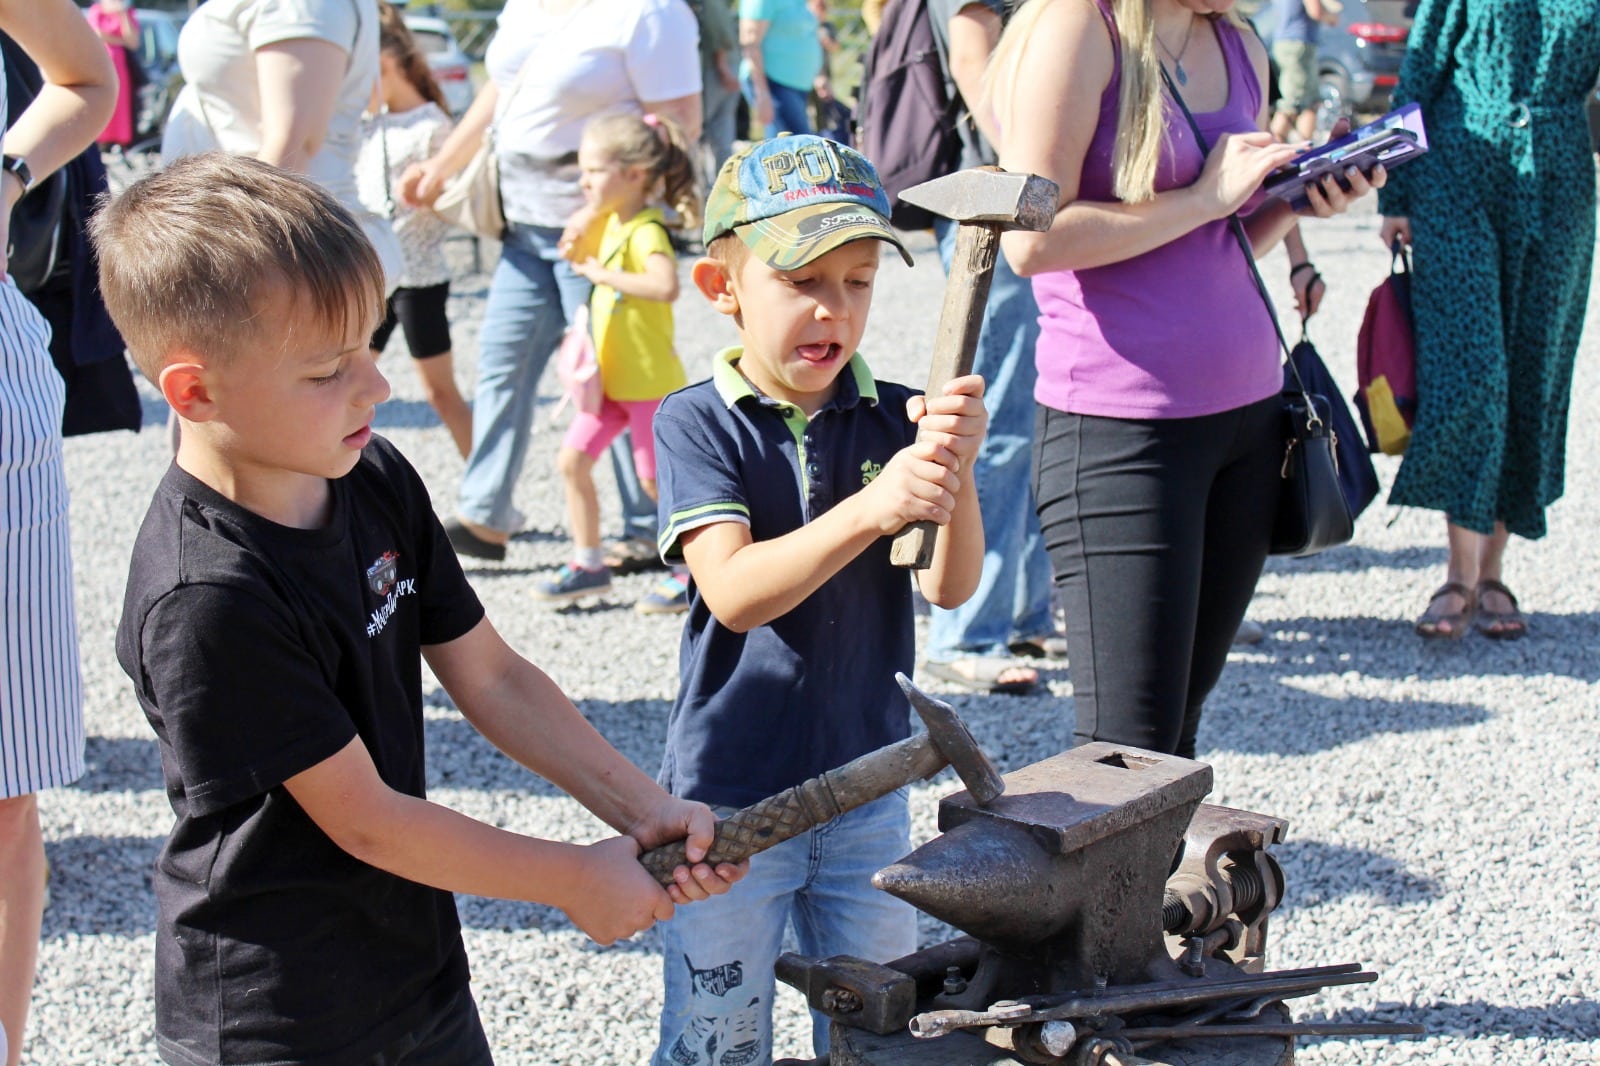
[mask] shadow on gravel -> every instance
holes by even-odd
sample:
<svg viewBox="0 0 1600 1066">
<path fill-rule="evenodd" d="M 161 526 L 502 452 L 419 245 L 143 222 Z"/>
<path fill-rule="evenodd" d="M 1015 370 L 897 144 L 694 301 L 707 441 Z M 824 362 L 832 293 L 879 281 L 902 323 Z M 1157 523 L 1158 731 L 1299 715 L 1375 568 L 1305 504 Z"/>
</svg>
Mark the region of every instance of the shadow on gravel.
<svg viewBox="0 0 1600 1066">
<path fill-rule="evenodd" d="M 1411 1021 L 1425 1026 L 1430 1036 L 1469 1038 L 1500 1035 L 1522 1038 L 1586 1043 L 1592 1048 L 1600 1039 L 1600 1003 L 1589 999 L 1565 999 L 1546 1006 L 1511 1006 L 1475 1000 L 1460 1003 L 1445 1001 L 1413 1006 L 1386 1016 L 1386 1020 Z M 1595 1061 L 1573 1057 L 1570 1062 Z"/>
<path fill-rule="evenodd" d="M 1221 690 L 1214 693 L 1206 705 L 1199 738 L 1200 757 L 1213 750 L 1255 755 L 1309 755 L 1356 743 L 1370 736 L 1458 728 L 1486 722 L 1491 712 L 1476 706 L 1425 701 L 1395 701 L 1329 698 L 1282 685 L 1271 698 L 1253 697 L 1244 705 L 1227 702 Z M 1257 691 L 1282 675 L 1270 669 L 1262 669 L 1260 681 L 1240 682 L 1240 664 L 1229 664 L 1231 690 Z"/>
<path fill-rule="evenodd" d="M 49 889 L 52 902 L 43 915 L 42 937 L 47 941 L 71 935 L 80 936 L 102 935 L 137 936 L 154 931 L 156 904 L 151 882 L 153 867 L 165 836 L 142 837 L 86 835 L 45 842 L 45 850 L 50 869 Z"/>
<path fill-rule="evenodd" d="M 85 743 L 86 773 L 73 787 L 86 792 L 97 793 L 164 789 L 159 750 L 154 735 L 147 738 L 109 738 L 88 736 Z"/>
<path fill-rule="evenodd" d="M 1243 667 L 1264 665 L 1248 661 L 1252 654 L 1270 659 L 1265 668 L 1274 675 L 1321 675 L 1354 672 L 1369 677 L 1424 680 L 1473 676 L 1514 677 L 1556 675 L 1591 683 L 1600 681 L 1600 657 L 1592 650 L 1600 644 L 1600 611 L 1565 614 L 1529 611 L 1527 637 L 1514 641 L 1496 641 L 1472 631 L 1458 640 L 1425 641 L 1415 634 L 1410 622 L 1372 616 L 1330 617 L 1304 616 L 1263 622 L 1268 636 L 1262 644 L 1241 649 L 1244 661 L 1232 660 L 1224 674 L 1224 682 Z"/>
<path fill-rule="evenodd" d="M 497 750 L 466 720 L 452 711 L 449 717 L 427 716 L 424 723 L 429 789 L 511 791 L 535 797 L 558 797 L 566 794 Z M 664 747 L 670 702 L 663 700 L 638 700 L 624 701 L 578 700 L 577 707 L 604 737 L 632 762 L 653 777 L 659 767 Z M 443 702 L 431 692 L 427 704 L 437 707 Z"/>
<path fill-rule="evenodd" d="M 1448 553 L 1444 547 L 1409 546 L 1396 549 L 1385 549 L 1356 545 L 1347 545 L 1304 558 L 1270 557 L 1267 564 L 1267 572 L 1290 573 L 1349 572 L 1373 569 L 1397 569 L 1402 570 L 1442 568 L 1447 561 Z"/>
<path fill-rule="evenodd" d="M 1313 840 L 1296 840 L 1291 835 L 1289 840 L 1274 847 L 1272 853 L 1283 866 L 1287 883 L 1292 887 L 1278 915 L 1313 907 L 1351 896 L 1369 897 L 1385 905 L 1393 907 L 1436 899 L 1443 893 L 1442 887 L 1431 879 L 1411 873 L 1389 856 L 1376 852 Z"/>
</svg>

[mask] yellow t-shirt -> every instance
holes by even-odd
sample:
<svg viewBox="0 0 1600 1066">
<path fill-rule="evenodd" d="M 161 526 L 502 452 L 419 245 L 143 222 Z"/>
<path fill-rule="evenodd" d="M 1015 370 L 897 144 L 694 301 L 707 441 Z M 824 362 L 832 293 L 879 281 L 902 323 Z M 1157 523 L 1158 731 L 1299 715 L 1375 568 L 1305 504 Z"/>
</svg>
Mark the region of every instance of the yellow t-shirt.
<svg viewBox="0 0 1600 1066">
<path fill-rule="evenodd" d="M 674 350 L 672 304 L 624 295 L 609 286 L 595 285 L 590 302 L 592 328 L 606 397 L 620 401 L 656 400 L 687 384 L 685 371 Z M 658 209 L 649 208 L 623 223 L 614 215 L 608 217 L 597 257 L 604 267 L 629 273 L 642 273 L 651 254 L 663 254 L 676 259 Z"/>
</svg>

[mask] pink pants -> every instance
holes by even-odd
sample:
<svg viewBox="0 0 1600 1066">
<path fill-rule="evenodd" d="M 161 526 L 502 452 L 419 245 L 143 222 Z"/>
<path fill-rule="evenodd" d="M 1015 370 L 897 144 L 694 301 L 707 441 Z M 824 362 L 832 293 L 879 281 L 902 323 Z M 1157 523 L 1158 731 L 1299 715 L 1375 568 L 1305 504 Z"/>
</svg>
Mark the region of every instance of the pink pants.
<svg viewBox="0 0 1600 1066">
<path fill-rule="evenodd" d="M 597 414 L 577 413 L 564 436 L 563 447 L 579 451 L 598 461 L 608 447 L 625 428 L 630 431 L 635 470 L 642 480 L 656 481 L 656 467 L 652 424 L 654 415 L 661 402 L 661 398 L 636 401 L 619 401 L 606 397 Z"/>
</svg>

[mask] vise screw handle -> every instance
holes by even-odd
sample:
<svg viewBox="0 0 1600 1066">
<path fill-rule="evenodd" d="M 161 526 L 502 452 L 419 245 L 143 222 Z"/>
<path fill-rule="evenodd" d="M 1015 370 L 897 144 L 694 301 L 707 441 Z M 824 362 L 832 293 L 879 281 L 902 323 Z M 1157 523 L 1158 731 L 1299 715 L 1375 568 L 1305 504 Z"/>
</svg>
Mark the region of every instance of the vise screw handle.
<svg viewBox="0 0 1600 1066">
<path fill-rule="evenodd" d="M 736 863 L 913 782 L 933 775 L 949 763 L 924 733 L 861 756 L 842 767 L 831 770 L 742 809 L 717 823 L 714 841 L 704 861 L 709 864 Z M 638 860 L 663 886 L 673 883 L 673 872 L 679 865 L 687 865 L 686 842 L 680 840 L 645 851 Z"/>
</svg>

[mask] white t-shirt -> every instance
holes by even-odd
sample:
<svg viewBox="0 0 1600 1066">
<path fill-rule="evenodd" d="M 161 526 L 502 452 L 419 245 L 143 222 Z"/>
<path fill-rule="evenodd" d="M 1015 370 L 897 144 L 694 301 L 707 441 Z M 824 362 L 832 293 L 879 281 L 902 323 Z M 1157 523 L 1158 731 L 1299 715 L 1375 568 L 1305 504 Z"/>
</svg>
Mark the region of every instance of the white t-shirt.
<svg viewBox="0 0 1600 1066">
<path fill-rule="evenodd" d="M 365 125 L 365 140 L 358 158 L 357 175 L 362 200 L 374 213 L 387 214 L 403 251 L 404 268 L 398 284 L 406 288 L 424 288 L 448 281 L 452 275 L 443 248 L 451 227 L 445 220 L 427 208 L 411 209 L 394 195 L 405 168 L 436 155 L 454 125 L 445 111 L 429 101 L 407 111 L 369 117 Z"/>
<path fill-rule="evenodd" d="M 400 247 L 386 220 L 366 209 L 358 197 L 355 167 L 362 137 L 362 117 L 379 75 L 378 49 L 379 27 L 376 0 L 207 0 L 188 18 L 179 36 L 178 59 L 186 83 L 175 104 L 163 137 L 162 154 L 167 160 L 213 148 L 254 157 L 261 149 L 262 120 L 255 60 L 256 50 L 296 38 L 330 41 L 346 53 L 347 64 L 329 126 L 320 149 L 306 164 L 306 174 L 355 214 L 378 252 L 392 288 L 401 273 Z"/>
<path fill-rule="evenodd" d="M 618 110 L 642 113 L 641 102 L 675 99 L 701 92 L 697 22 L 684 0 L 580 0 L 577 9 L 555 15 L 542 10 L 539 0 L 507 0 L 485 55 L 486 70 L 500 91 L 500 113 L 495 128 L 504 210 L 508 220 L 560 228 L 582 203 L 575 155 L 585 126 L 595 115 Z M 516 78 L 531 54 L 535 58 L 519 86 Z"/>
</svg>

